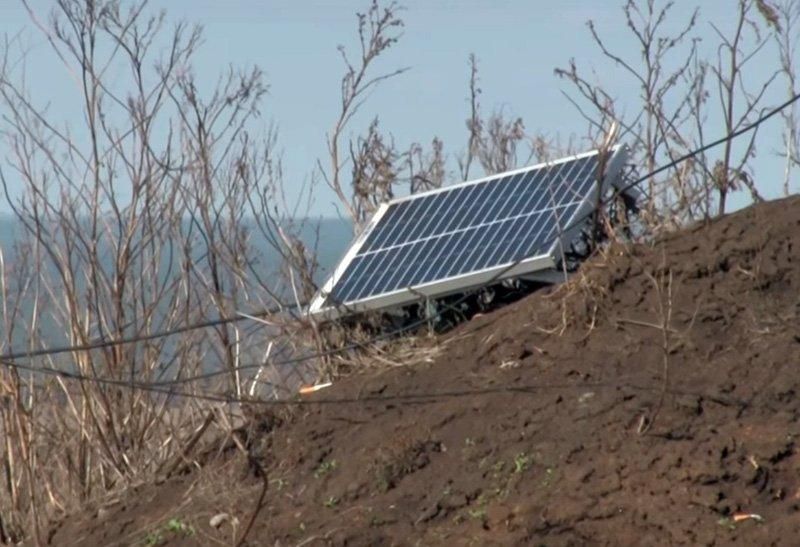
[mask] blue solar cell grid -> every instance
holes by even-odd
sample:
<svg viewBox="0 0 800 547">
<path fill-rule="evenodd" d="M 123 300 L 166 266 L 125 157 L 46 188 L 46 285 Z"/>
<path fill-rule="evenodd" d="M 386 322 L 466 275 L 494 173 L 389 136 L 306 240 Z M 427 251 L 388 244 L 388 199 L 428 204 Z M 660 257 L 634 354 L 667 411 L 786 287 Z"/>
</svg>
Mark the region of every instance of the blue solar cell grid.
<svg viewBox="0 0 800 547">
<path fill-rule="evenodd" d="M 517 260 L 549 253 L 560 230 L 566 226 L 596 183 L 597 154 L 543 166 L 413 197 L 391 204 L 335 284 L 327 300 L 328 305 L 342 304 L 512 263 Z"/>
</svg>

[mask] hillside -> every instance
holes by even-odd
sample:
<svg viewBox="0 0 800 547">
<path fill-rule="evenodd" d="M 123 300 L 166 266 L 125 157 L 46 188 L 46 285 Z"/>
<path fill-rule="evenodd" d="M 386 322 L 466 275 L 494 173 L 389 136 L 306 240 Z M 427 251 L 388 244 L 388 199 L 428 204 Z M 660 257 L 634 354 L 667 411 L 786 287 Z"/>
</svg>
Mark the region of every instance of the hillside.
<svg viewBox="0 0 800 547">
<path fill-rule="evenodd" d="M 183 474 L 140 487 L 56 524 L 49 538 L 52 545 L 232 545 L 246 527 L 263 489 L 257 471 L 262 465 L 269 479 L 265 502 L 246 538 L 247 545 L 587 545 L 793 545 L 800 536 L 800 325 L 800 197 L 753 206 L 712 223 L 669 236 L 650 247 L 616 248 L 589 263 L 571 283 L 472 320 L 443 337 L 440 355 L 432 364 L 354 375 L 317 394 L 317 399 L 344 401 L 248 411 L 252 421 L 239 437 L 255 460 L 248 462 L 230 441 L 220 450 L 211 448 Z M 208 525 L 210 517 L 224 513 L 232 517 L 215 529 Z"/>
</svg>

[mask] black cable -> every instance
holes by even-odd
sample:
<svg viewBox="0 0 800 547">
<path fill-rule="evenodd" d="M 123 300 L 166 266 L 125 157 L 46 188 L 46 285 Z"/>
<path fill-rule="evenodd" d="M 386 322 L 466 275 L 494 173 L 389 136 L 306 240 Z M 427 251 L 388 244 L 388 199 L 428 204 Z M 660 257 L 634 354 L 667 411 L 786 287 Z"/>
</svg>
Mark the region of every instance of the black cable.
<svg viewBox="0 0 800 547">
<path fill-rule="evenodd" d="M 314 397 L 303 399 L 265 399 L 247 398 L 204 393 L 197 393 L 167 389 L 151 385 L 115 380 L 93 378 L 54 369 L 40 369 L 14 363 L 2 362 L 5 366 L 53 375 L 75 380 L 101 381 L 105 383 L 127 388 L 134 387 L 138 390 L 170 396 L 230 404 L 238 404 L 268 406 L 294 406 L 356 404 L 375 402 L 398 402 L 428 404 L 439 402 L 443 399 L 504 393 L 530 394 L 538 391 L 551 390 L 592 389 L 629 389 L 637 391 L 659 391 L 662 386 L 645 386 L 627 382 L 590 382 L 510 385 L 481 388 L 415 393 L 326 398 Z M 689 391 L 670 389 L 667 393 L 679 395 L 701 396 L 709 400 L 732 406 L 747 406 L 747 402 L 732 397 Z"/>
<path fill-rule="evenodd" d="M 298 306 L 276 306 L 262 310 L 249 313 L 245 315 L 238 315 L 230 317 L 221 317 L 188 324 L 157 332 L 112 340 L 99 339 L 85 344 L 58 346 L 53 348 L 46 348 L 8 353 L 0 355 L 0 359 L 9 360 L 67 353 L 86 351 L 147 341 L 163 338 L 190 331 L 248 320 L 252 320 L 251 317 L 264 318 L 288 310 L 296 309 Z"/>
<path fill-rule="evenodd" d="M 197 381 L 237 371 L 259 368 L 265 366 L 284 366 L 324 357 L 368 346 L 378 341 L 412 330 L 429 322 L 432 317 L 427 317 L 400 328 L 382 333 L 366 341 L 352 343 L 341 347 L 276 362 L 244 365 L 185 378 L 152 383 L 141 383 L 88 376 L 47 367 L 35 367 L 14 362 L 13 359 L 89 350 L 156 339 L 184 332 L 245 320 L 243 315 L 199 322 L 156 333 L 116 340 L 100 341 L 82 345 L 60 347 L 5 354 L 0 357 L 0 363 L 7 367 L 60 376 L 69 379 L 121 386 L 136 389 L 149 390 L 181 396 L 194 396 L 186 393 L 163 390 L 161 386 L 175 385 Z M 712 148 L 736 138 L 754 129 L 800 99 L 800 94 L 796 94 L 787 101 L 763 115 L 753 122 L 742 128 L 683 155 L 630 182 L 617 191 L 610 199 L 631 189 L 652 177 Z M 491 285 L 530 255 L 529 251 L 523 256 L 517 258 L 486 281 L 471 291 Z M 560 230 L 547 244 L 549 246 L 566 232 L 582 224 L 594 214 L 594 209 L 577 218 L 565 228 Z M 466 294 L 457 300 L 436 311 L 433 317 L 439 317 L 445 310 L 454 308 L 469 298 L 471 294 Z M 254 316 L 264 316 L 279 312 L 286 308 L 276 307 L 273 312 L 269 310 L 248 314 Z M 601 197 L 598 204 L 605 205 L 609 201 Z"/>
<path fill-rule="evenodd" d="M 750 124 L 736 131 L 698 148 L 673 160 L 651 172 L 637 178 L 625 185 L 609 198 L 599 200 L 600 205 L 605 205 L 619 195 L 624 193 L 652 177 L 725 142 L 732 140 L 753 129 L 800 99 L 799 93 L 787 101 L 759 118 Z M 374 343 L 415 329 L 442 315 L 446 311 L 453 310 L 470 297 L 472 293 L 466 293 L 458 299 L 437 310 L 432 316 L 426 317 L 394 330 L 382 333 L 366 341 L 353 343 L 333 349 L 285 360 L 270 363 L 271 366 L 280 366 L 291 365 L 344 352 L 367 347 Z M 472 289 L 471 292 L 492 285 L 505 274 L 531 255 L 527 253 L 517 258 L 482 284 Z M 564 234 L 570 230 L 581 225 L 594 214 L 594 209 L 576 219 L 565 228 L 561 229 L 552 239 L 538 249 L 545 248 Z M 231 369 L 217 371 L 213 371 L 192 377 L 179 380 L 175 383 L 185 383 L 202 380 L 229 373 Z M 248 370 L 265 366 L 265 364 L 248 364 L 236 368 L 235 370 Z"/>
</svg>

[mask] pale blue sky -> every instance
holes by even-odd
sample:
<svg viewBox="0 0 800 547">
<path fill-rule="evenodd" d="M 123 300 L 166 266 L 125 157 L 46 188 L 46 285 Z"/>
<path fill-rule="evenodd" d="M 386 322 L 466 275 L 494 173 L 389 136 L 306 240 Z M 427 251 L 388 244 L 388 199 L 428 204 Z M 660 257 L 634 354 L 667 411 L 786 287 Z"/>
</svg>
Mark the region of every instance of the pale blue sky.
<svg viewBox="0 0 800 547">
<path fill-rule="evenodd" d="M 406 25 L 402 41 L 382 60 L 381 69 L 411 66 L 411 71 L 382 85 L 368 100 L 359 124 L 376 114 L 401 146 L 416 141 L 428 143 L 434 135 L 444 139 L 447 154 L 459 153 L 465 146 L 464 120 L 467 114 L 468 55 L 473 51 L 479 59 L 484 111 L 499 107 L 524 118 L 528 130 L 565 137 L 584 132 L 585 123 L 561 93 L 570 87 L 555 77 L 552 70 L 575 57 L 580 65 L 594 68 L 628 112 L 637 107 L 631 96 L 636 90 L 621 72 L 603 59 L 591 42 L 585 22 L 592 18 L 610 45 L 635 60 L 637 53 L 624 26 L 620 0 L 567 0 L 563 1 L 513 0 L 406 0 L 403 15 Z M 366 9 L 368 0 L 151 0 L 151 9 L 167 9 L 169 18 L 203 24 L 205 41 L 195 60 L 196 73 L 210 84 L 227 64 L 262 66 L 271 90 L 263 106 L 264 125 L 273 120 L 279 127 L 287 180 L 296 184 L 308 178 L 318 157 L 325 155 L 325 134 L 335 120 L 342 67 L 336 48 L 337 44 L 352 45 L 356 36 L 354 11 Z M 22 4 L 14 0 L 2 0 L 0 7 L 0 31 L 12 35 L 21 32 L 25 42 L 31 46 L 26 70 L 37 101 L 51 101 L 53 113 L 68 123 L 80 122 L 62 90 L 72 85 L 37 29 L 31 25 Z M 765 127 L 757 167 L 760 187 L 768 197 L 779 195 L 781 164 L 769 151 L 780 143 L 781 124 L 777 119 Z M 705 17 L 723 28 L 733 25 L 733 0 L 702 1 Z M 333 194 L 324 190 L 318 193 L 312 212 L 328 216 L 335 214 Z M 753 76 L 766 77 L 773 61 L 768 50 Z M 678 0 L 674 13 L 687 15 L 696 2 Z M 45 0 L 30 0 L 37 13 L 46 14 L 51 3 Z M 710 138 L 722 134 L 722 129 L 711 124 L 705 131 Z M 701 23 L 700 34 L 711 39 L 711 30 L 707 23 Z M 783 85 L 775 88 L 774 102 L 783 101 Z"/>
</svg>

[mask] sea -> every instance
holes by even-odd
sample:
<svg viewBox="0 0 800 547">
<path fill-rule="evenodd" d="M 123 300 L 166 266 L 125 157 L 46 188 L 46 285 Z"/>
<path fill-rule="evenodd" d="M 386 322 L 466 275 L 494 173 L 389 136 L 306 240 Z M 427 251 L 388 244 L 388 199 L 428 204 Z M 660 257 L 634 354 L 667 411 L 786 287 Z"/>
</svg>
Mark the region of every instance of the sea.
<svg viewBox="0 0 800 547">
<path fill-rule="evenodd" d="M 353 237 L 352 225 L 346 220 L 335 218 L 318 218 L 292 223 L 300 228 L 297 235 L 308 249 L 316 251 L 316 259 L 319 266 L 315 276 L 315 282 L 320 285 L 330 274 L 345 252 Z M 27 332 L 30 323 L 17 321 L 15 325 L 8 317 L 4 318 L 2 314 L 11 307 L 3 307 L 2 285 L 0 282 L 0 355 L 30 348 L 31 333 Z M 13 216 L 0 216 L 0 249 L 7 273 L 15 259 L 16 248 L 14 244 L 18 237 L 24 233 L 24 227 Z M 65 344 L 64 330 L 55 319 L 45 315 L 38 322 L 34 347 L 50 347 Z M 269 330 L 263 328 L 258 333 L 258 323 L 247 326 L 247 358 L 252 359 L 263 355 L 264 349 L 268 345 L 272 335 Z M 264 240 L 252 235 L 251 244 L 259 258 L 258 264 L 274 265 L 279 263 L 279 256 L 276 250 Z M 219 364 L 213 355 L 203 359 L 207 362 L 206 369 L 212 369 Z M 33 310 L 31 303 L 23 304 L 23 314 L 30 316 Z M 59 365 L 70 366 L 69 357 L 65 359 L 58 358 Z M 276 272 L 264 271 L 263 278 L 268 279 Z M 243 305 L 242 312 L 254 311 Z M 256 230 L 250 230 L 251 234 L 255 234 Z M 11 284 L 14 280 L 6 280 Z"/>
</svg>

